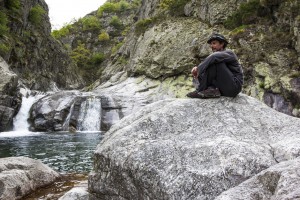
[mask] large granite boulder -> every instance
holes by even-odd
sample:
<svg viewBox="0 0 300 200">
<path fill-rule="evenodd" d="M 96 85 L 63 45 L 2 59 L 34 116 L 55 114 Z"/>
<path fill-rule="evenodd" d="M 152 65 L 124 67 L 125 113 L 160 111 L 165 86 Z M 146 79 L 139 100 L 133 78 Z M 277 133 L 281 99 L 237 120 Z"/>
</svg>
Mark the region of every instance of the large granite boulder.
<svg viewBox="0 0 300 200">
<path fill-rule="evenodd" d="M 47 166 L 40 162 L 40 161 L 24 157 L 11 157 L 7 158 L 0 158 L 0 199 L 7 200 L 11 200 L 20 199 L 25 196 L 39 188 L 50 184 L 54 182 L 59 176 L 59 174 Z"/>
<path fill-rule="evenodd" d="M 242 94 L 234 98 L 226 98 L 202 100 L 198 99 L 171 99 L 156 102 L 145 107 L 141 110 L 124 118 L 107 132 L 105 137 L 97 147 L 94 157 L 94 170 L 89 177 L 89 191 L 98 195 L 98 199 L 214 199 L 223 192 L 238 185 L 262 171 L 280 162 L 298 157 L 300 153 L 300 123 L 299 119 L 279 113 L 251 97 Z"/>
</svg>

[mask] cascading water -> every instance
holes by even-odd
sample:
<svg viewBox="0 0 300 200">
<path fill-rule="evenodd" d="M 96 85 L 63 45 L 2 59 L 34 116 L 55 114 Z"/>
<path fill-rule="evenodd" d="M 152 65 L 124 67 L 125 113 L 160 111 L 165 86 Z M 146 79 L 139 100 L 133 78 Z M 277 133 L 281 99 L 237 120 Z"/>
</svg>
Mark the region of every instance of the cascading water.
<svg viewBox="0 0 300 200">
<path fill-rule="evenodd" d="M 29 97 L 23 96 L 22 99 L 22 104 L 20 109 L 19 112 L 14 119 L 14 126 L 13 130 L 19 132 L 28 132 L 29 125 L 27 121 L 27 120 L 29 117 L 29 112 L 31 107 L 36 101 L 44 96 L 45 95 L 37 95 L 33 96 L 27 96 Z"/>
<path fill-rule="evenodd" d="M 86 98 L 86 100 L 82 102 L 78 119 L 78 130 L 81 131 L 100 131 L 101 123 L 101 99 L 93 96 L 91 96 Z"/>
</svg>

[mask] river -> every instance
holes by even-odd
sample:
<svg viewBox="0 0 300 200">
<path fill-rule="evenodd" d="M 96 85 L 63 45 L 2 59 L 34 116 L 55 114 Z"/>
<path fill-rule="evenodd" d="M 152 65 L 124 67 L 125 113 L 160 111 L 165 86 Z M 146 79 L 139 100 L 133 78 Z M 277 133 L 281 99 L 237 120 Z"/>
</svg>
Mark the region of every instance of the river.
<svg viewBox="0 0 300 200">
<path fill-rule="evenodd" d="M 29 126 L 27 120 L 29 116 L 29 111 L 31 107 L 38 99 L 43 97 L 44 94 L 32 96 L 24 95 L 22 101 L 22 105 L 18 114 L 14 119 L 14 130 L 9 132 L 0 132 L 0 158 L 18 156 L 23 156 L 37 159 L 63 175 L 61 179 L 49 187 L 37 191 L 31 195 L 25 198 L 27 200 L 40 199 L 56 200 L 75 185 L 83 181 L 86 181 L 88 173 L 92 170 L 93 161 L 92 159 L 94 150 L 103 137 L 104 132 L 99 131 L 101 125 L 93 123 L 88 123 L 91 118 L 85 117 L 90 115 L 95 116 L 95 113 L 85 113 L 86 116 L 83 117 L 83 124 L 91 130 L 80 131 L 73 133 L 65 131 L 63 132 L 31 132 L 28 130 Z M 99 109 L 99 107 L 89 105 L 94 109 Z M 90 124 L 96 126 L 90 128 Z"/>
</svg>

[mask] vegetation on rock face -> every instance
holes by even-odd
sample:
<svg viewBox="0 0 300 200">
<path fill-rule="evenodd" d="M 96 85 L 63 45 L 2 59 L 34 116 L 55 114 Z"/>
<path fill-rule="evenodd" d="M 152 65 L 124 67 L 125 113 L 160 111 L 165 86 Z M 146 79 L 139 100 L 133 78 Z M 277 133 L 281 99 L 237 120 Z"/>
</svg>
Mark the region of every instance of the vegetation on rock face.
<svg viewBox="0 0 300 200">
<path fill-rule="evenodd" d="M 100 22 L 98 18 L 94 16 L 89 16 L 82 18 L 78 20 L 78 24 L 80 24 L 82 28 L 83 31 L 88 31 L 99 30 L 101 29 L 101 25 Z"/>
<path fill-rule="evenodd" d="M 102 31 L 98 36 L 99 41 L 102 42 L 106 42 L 110 40 L 110 36 L 109 35 L 106 31 Z"/>
<path fill-rule="evenodd" d="M 72 27 L 72 25 L 70 24 L 67 25 L 58 30 L 57 30 L 52 31 L 51 35 L 56 39 L 59 39 L 68 35 L 69 35 L 70 31 L 70 30 Z"/>
<path fill-rule="evenodd" d="M 184 15 L 184 6 L 191 0 L 162 0 L 160 4 L 160 8 L 165 9 L 163 10 L 168 10 L 172 16 L 180 16 Z"/>
<path fill-rule="evenodd" d="M 38 24 L 39 26 L 42 22 L 42 19 L 43 15 L 47 12 L 39 5 L 35 5 L 37 6 L 32 7 L 29 13 L 29 14 L 28 18 L 30 22 L 37 26 Z"/>
<path fill-rule="evenodd" d="M 12 36 L 10 32 L 9 31 L 9 25 L 11 21 L 10 22 L 12 16 L 17 17 L 19 16 L 19 11 L 21 4 L 20 5 L 20 0 L 5 0 L 3 3 L 2 1 L 3 7 L 0 7 L 0 56 L 2 56 L 4 57 L 9 51 L 11 47 Z"/>
<path fill-rule="evenodd" d="M 87 84 L 89 84 L 96 80 L 101 74 L 104 68 L 102 63 L 113 54 L 117 52 L 119 48 L 123 45 L 123 41 L 127 34 L 137 8 L 141 0 L 128 1 L 122 0 L 110 0 L 103 5 L 95 12 L 93 12 L 73 23 L 63 27 L 59 30 L 52 31 L 52 36 L 58 40 L 60 40 L 69 52 L 72 59 L 78 66 Z"/>
<path fill-rule="evenodd" d="M 118 2 L 107 2 L 102 5 L 97 11 L 97 15 L 100 17 L 104 16 L 103 15 L 103 13 L 114 13 L 123 12 L 132 8 L 131 4 L 130 4 L 126 1 L 122 0 Z"/>
<path fill-rule="evenodd" d="M 263 6 L 260 4 L 260 0 L 251 0 L 246 3 L 242 3 L 237 11 L 236 11 L 224 22 L 224 26 L 229 29 L 233 29 L 238 27 L 244 25 L 252 24 L 257 22 L 258 18 L 263 17 L 270 17 L 270 14 L 268 8 Z"/>
</svg>

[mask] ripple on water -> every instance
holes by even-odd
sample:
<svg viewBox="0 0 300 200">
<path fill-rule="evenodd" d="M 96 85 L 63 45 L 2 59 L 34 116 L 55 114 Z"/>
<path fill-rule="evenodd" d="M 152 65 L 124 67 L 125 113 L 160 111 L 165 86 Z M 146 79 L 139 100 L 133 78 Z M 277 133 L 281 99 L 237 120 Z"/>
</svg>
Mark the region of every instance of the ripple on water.
<svg viewBox="0 0 300 200">
<path fill-rule="evenodd" d="M 75 134 L 73 133 L 63 132 L 61 133 L 41 133 L 23 136 L 18 135 L 7 137 L 1 137 L 2 133 L 0 133 L 0 158 L 4 157 L 19 156 L 26 156 L 32 158 L 38 159 L 60 173 L 82 173 L 89 172 L 92 168 L 92 159 L 93 153 L 97 145 L 101 140 L 104 134 L 100 132 L 80 132 Z M 12 132 L 7 132 L 6 135 L 9 133 L 15 134 Z"/>
</svg>

